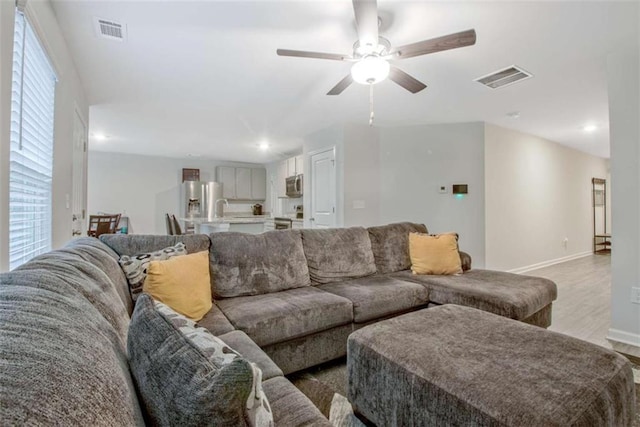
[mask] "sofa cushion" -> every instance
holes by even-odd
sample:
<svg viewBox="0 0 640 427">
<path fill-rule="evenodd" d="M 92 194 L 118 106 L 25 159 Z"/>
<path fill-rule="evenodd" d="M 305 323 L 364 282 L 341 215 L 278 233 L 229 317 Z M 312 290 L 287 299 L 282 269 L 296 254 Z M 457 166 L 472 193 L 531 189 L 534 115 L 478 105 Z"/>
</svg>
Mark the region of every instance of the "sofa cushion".
<svg viewBox="0 0 640 427">
<path fill-rule="evenodd" d="M 59 259 L 58 263 L 40 264 L 41 268 L 34 268 L 34 260 L 11 272 L 0 275 L 0 416 L 2 425 L 54 425 L 58 424 L 96 426 L 128 426 L 144 424 L 127 361 L 124 337 L 101 312 L 118 309 L 124 318 L 128 316 L 114 289 L 106 281 L 91 283 L 89 276 L 82 277 L 81 270 L 77 270 L 78 277 L 70 283 L 63 273 L 67 260 Z M 111 293 L 112 305 L 100 307 Z M 55 251 L 48 254 L 48 259 L 54 259 Z M 87 285 L 84 291 L 76 287 Z"/>
<path fill-rule="evenodd" d="M 262 370 L 262 377 L 264 381 L 277 376 L 283 376 L 283 372 L 269 357 L 251 338 L 243 332 L 238 330 L 236 330 L 231 332 L 220 335 L 219 338 L 249 361 L 256 364 Z"/>
<path fill-rule="evenodd" d="M 311 278 L 314 285 L 322 284 L 368 276 L 376 273 L 376 267 L 370 241 L 366 229 L 360 227 L 321 229 L 302 229 L 302 240 Z"/>
<path fill-rule="evenodd" d="M 209 270 L 209 256 L 207 251 L 203 251 L 192 254 L 174 257 L 161 261 L 150 261 L 147 273 L 147 277 L 144 282 L 144 291 L 152 296 L 156 300 L 168 305 L 173 310 L 195 321 L 202 319 L 210 310 L 212 306 L 212 300 Z"/>
<path fill-rule="evenodd" d="M 522 320 L 537 312 L 557 298 L 557 288 L 554 282 L 544 278 L 487 270 L 470 270 L 461 275 L 453 276 L 430 276 L 414 275 L 409 271 L 395 273 L 390 276 L 400 279 L 420 283 L 429 289 L 429 300 L 437 304 L 456 304 L 476 308 L 506 317 L 518 320 Z"/>
<path fill-rule="evenodd" d="M 335 326 L 351 323 L 353 319 L 352 304 L 349 300 L 313 287 L 306 287 L 267 294 L 219 300 L 216 303 L 235 327 L 243 331 L 261 347 L 271 344 L 285 341 L 329 329 Z"/>
<path fill-rule="evenodd" d="M 104 243 L 116 252 L 120 256 L 126 255 L 131 256 L 142 253 L 146 253 L 156 251 L 166 247 L 173 246 L 181 242 L 185 244 L 188 253 L 192 253 L 209 250 L 210 242 L 208 236 L 202 234 L 184 235 L 134 235 L 112 234 L 103 234 L 98 238 Z"/>
<path fill-rule="evenodd" d="M 243 412 L 252 389 L 253 379 L 253 369 L 248 361 L 239 357 L 222 342 L 201 328 L 189 328 L 189 321 L 181 316 L 183 322 L 179 324 L 171 320 L 172 315 L 163 314 L 147 294 L 142 294 L 138 299 L 132 318 L 128 339 L 129 362 L 143 405 L 152 424 L 157 425 L 248 425 Z"/>
<path fill-rule="evenodd" d="M 401 222 L 382 226 L 368 227 L 368 231 L 378 273 L 382 274 L 405 270 L 410 268 L 411 264 L 409 253 L 409 233 L 413 232 L 428 233 L 426 225 L 407 222 Z"/>
<path fill-rule="evenodd" d="M 236 330 L 219 308 L 214 303 L 209 311 L 202 319 L 197 322 L 199 327 L 203 327 L 208 330 L 214 335 L 218 336 Z"/>
<path fill-rule="evenodd" d="M 365 322 L 426 305 L 429 300 L 429 291 L 420 284 L 398 280 L 390 277 L 376 275 L 359 279 L 322 285 L 317 288 L 348 299 L 353 303 L 354 321 L 358 323 Z"/>
<path fill-rule="evenodd" d="M 272 408 L 275 424 L 278 426 L 302 426 L 333 427 L 327 418 L 323 416 L 319 409 L 299 390 L 289 381 L 283 377 L 277 377 L 263 382 L 263 388 Z"/>
<path fill-rule="evenodd" d="M 308 286 L 310 285 L 309 273 L 303 250 L 300 232 L 296 230 L 282 231 L 278 230 L 256 235 L 232 232 L 218 233 L 211 233 L 210 267 L 212 278 L 213 293 L 216 298 L 226 298 L 264 294 Z"/>
</svg>

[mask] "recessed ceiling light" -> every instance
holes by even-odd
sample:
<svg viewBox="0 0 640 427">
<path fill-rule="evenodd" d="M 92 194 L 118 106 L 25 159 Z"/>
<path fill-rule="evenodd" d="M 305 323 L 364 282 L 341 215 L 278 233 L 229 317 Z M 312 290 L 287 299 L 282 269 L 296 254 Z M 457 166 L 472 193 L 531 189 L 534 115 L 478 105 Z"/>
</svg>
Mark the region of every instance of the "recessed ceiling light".
<svg viewBox="0 0 640 427">
<path fill-rule="evenodd" d="M 259 144 L 259 149 L 263 151 L 264 151 L 268 150 L 270 146 L 268 142 L 264 141 Z"/>
<path fill-rule="evenodd" d="M 514 111 L 506 114 L 507 116 L 508 117 L 512 119 L 516 119 L 520 118 L 520 112 L 518 111 Z"/>
<path fill-rule="evenodd" d="M 108 138 L 105 134 L 99 133 L 95 133 L 94 132 L 93 137 L 96 141 L 104 141 L 108 139 Z"/>
<path fill-rule="evenodd" d="M 596 125 L 591 124 L 583 126 L 583 130 L 586 132 L 593 132 L 597 130 L 598 129 Z"/>
</svg>

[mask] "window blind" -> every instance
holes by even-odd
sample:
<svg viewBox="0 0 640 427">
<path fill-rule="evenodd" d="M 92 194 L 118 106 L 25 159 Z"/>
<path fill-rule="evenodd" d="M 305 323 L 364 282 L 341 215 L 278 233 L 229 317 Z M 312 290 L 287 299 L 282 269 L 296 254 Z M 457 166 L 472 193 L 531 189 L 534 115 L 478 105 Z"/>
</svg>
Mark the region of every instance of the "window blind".
<svg viewBox="0 0 640 427">
<path fill-rule="evenodd" d="M 16 11 L 13 53 L 9 175 L 9 259 L 10 269 L 17 267 L 35 256 L 50 250 L 52 237 L 52 179 L 53 157 L 54 107 L 56 76 L 47 56 L 34 31 L 22 12 Z"/>
</svg>

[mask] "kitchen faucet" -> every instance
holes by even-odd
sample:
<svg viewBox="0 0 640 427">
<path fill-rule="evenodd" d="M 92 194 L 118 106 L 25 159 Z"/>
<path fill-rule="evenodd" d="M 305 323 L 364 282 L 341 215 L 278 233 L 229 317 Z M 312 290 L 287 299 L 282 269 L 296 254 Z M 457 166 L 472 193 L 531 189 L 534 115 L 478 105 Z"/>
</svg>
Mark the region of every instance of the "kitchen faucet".
<svg viewBox="0 0 640 427">
<path fill-rule="evenodd" d="M 219 202 L 224 202 L 227 208 L 229 205 L 228 200 L 224 198 L 220 199 L 217 199 L 215 202 L 215 210 L 214 217 L 216 218 L 220 217 L 218 216 L 217 207 Z M 224 210 L 222 215 L 223 217 L 224 215 Z"/>
</svg>

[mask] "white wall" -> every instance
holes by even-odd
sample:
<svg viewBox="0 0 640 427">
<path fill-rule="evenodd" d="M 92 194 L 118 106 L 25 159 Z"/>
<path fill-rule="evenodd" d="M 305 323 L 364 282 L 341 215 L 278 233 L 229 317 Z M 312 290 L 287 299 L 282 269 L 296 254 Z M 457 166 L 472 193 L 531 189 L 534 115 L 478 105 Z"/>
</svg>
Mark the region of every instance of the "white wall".
<svg viewBox="0 0 640 427">
<path fill-rule="evenodd" d="M 607 73 L 609 89 L 609 105 L 611 150 L 612 214 L 612 252 L 611 327 L 607 337 L 612 344 L 614 349 L 640 357 L 640 304 L 635 304 L 630 301 L 633 287 L 640 287 L 640 100 L 640 86 L 638 80 L 640 73 L 640 41 L 636 40 L 636 45 L 629 49 L 624 49 L 611 55 L 607 61 Z"/>
<path fill-rule="evenodd" d="M 366 227 L 380 224 L 380 151 L 379 128 L 366 125 L 350 124 L 344 127 L 344 169 L 343 173 L 344 205 L 344 227 L 361 226 Z"/>
<path fill-rule="evenodd" d="M 485 262 L 484 142 L 484 127 L 482 123 L 464 123 L 386 128 L 380 128 L 380 224 L 407 221 L 424 223 L 432 233 L 454 231 L 460 234 L 460 249 L 471 254 L 474 267 L 481 268 Z M 454 197 L 451 193 L 452 184 L 468 184 L 469 194 L 461 198 Z M 448 194 L 440 194 L 437 189 L 441 185 L 447 186 Z"/>
<path fill-rule="evenodd" d="M 254 167 L 262 167 L 262 165 L 243 163 L 235 163 L 207 160 L 181 159 L 90 151 L 88 170 L 88 214 L 94 214 L 98 212 L 119 213 L 126 214 L 130 220 L 130 233 L 141 234 L 166 234 L 165 213 L 173 214 L 179 217 L 182 211 L 181 196 L 182 168 L 200 168 L 200 180 L 205 181 L 216 181 L 215 168 L 220 165 Z M 226 212 L 235 212 L 250 213 L 253 203 L 240 203 L 230 202 L 230 206 L 224 208 Z"/>
<path fill-rule="evenodd" d="M 53 204 L 52 217 L 52 240 L 53 248 L 57 248 L 65 244 L 71 237 L 71 203 L 67 206 L 67 195 L 72 195 L 72 149 L 74 116 L 76 109 L 86 123 L 88 116 L 88 108 L 84 95 L 84 90 L 49 1 L 28 1 L 26 13 L 45 48 L 53 64 L 58 76 L 55 98 L 54 146 L 53 180 L 52 189 Z M 8 184 L 9 131 L 11 74 L 13 41 L 14 1 L 0 1 L 0 153 L 0 272 L 8 268 Z"/>
<path fill-rule="evenodd" d="M 511 270 L 592 252 L 593 222 L 591 177 L 607 178 L 608 161 L 535 136 L 487 124 L 485 128 L 486 268 L 500 270 Z M 565 238 L 569 238 L 566 247 L 563 242 Z"/>
</svg>

